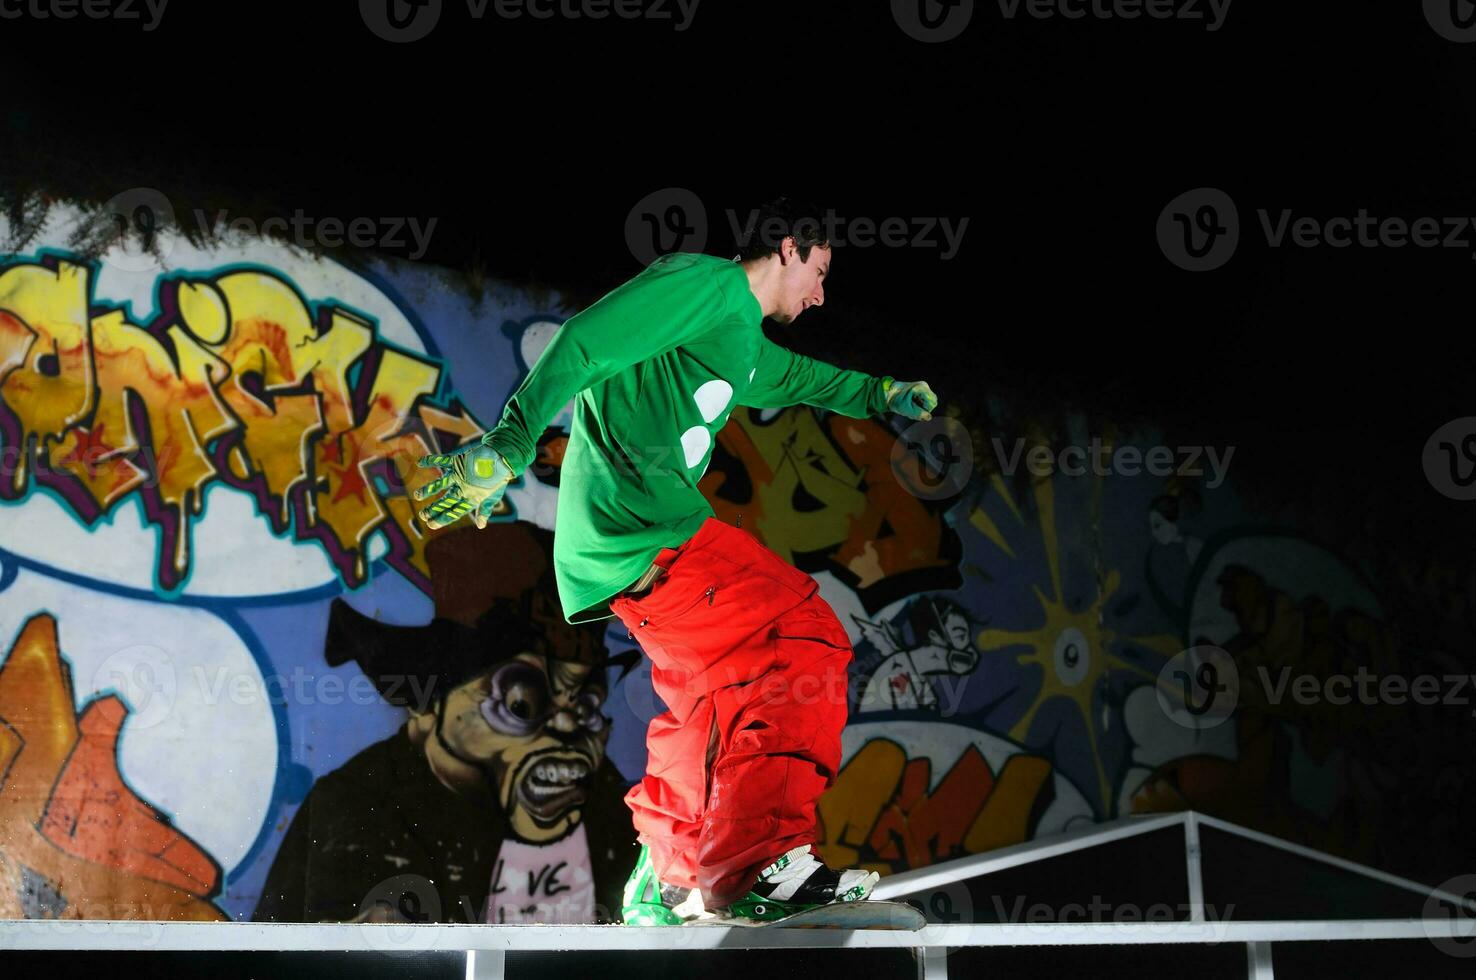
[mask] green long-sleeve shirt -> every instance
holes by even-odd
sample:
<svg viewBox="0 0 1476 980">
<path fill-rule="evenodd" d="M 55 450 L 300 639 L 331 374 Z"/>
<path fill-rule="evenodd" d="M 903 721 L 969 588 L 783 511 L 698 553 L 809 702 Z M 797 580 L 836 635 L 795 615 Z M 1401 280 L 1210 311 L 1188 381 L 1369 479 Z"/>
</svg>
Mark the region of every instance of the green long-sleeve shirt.
<svg viewBox="0 0 1476 980">
<path fill-rule="evenodd" d="M 661 548 L 681 545 L 714 512 L 697 487 L 710 459 L 714 438 L 736 406 L 775 408 L 808 403 L 857 419 L 886 412 L 882 379 L 801 356 L 769 341 L 761 331 L 762 312 L 741 264 L 711 256 L 678 252 L 662 256 L 635 277 L 564 323 L 508 402 L 499 423 L 482 437 L 520 474 L 535 460 L 537 440 L 557 411 L 575 397 L 573 422 L 561 469 L 554 539 L 554 566 L 563 611 L 569 623 L 609 617 L 604 602 L 643 573 Z"/>
</svg>

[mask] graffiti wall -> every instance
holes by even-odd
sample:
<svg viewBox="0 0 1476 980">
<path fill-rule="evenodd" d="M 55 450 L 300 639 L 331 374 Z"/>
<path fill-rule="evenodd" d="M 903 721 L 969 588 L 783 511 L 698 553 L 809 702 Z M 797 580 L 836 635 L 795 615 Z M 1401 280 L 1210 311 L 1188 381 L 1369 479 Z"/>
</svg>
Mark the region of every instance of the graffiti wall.
<svg viewBox="0 0 1476 980">
<path fill-rule="evenodd" d="M 636 845 L 622 795 L 644 770 L 644 725 L 659 712 L 646 662 L 617 620 L 572 627 L 560 615 L 549 559 L 568 409 L 551 421 L 535 468 L 514 483 L 493 526 L 428 533 L 414 520 L 408 492 L 425 481 L 414 461 L 488 428 L 572 308 L 503 283 L 474 296 L 443 270 L 389 261 L 356 271 L 261 239 L 171 243 L 165 256 L 72 250 L 84 213 L 59 206 L 39 239 L 0 258 L 0 912 L 6 917 L 511 922 L 604 921 L 617 914 Z M 1386 568 L 1355 567 L 1335 547 L 1247 511 L 1233 486 L 1182 466 L 1165 476 L 1054 472 L 1013 480 L 988 461 L 944 492 L 916 493 L 917 474 L 946 465 L 896 419 L 855 420 L 803 406 L 733 413 L 701 484 L 719 518 L 741 525 L 817 581 L 855 643 L 842 771 L 821 804 L 822 850 L 829 863 L 897 872 L 1138 812 L 1194 808 L 1399 871 L 1419 867 L 1426 849 L 1453 837 L 1472 794 L 1451 715 L 1276 697 L 1284 674 L 1471 672 L 1443 637 L 1469 634 L 1470 572 L 1392 558 Z M 1151 448 L 1155 433 L 1076 433 L 1069 440 Z M 972 453 L 994 458 L 985 422 Z M 1445 817 L 1408 833 L 1419 812 Z"/>
</svg>

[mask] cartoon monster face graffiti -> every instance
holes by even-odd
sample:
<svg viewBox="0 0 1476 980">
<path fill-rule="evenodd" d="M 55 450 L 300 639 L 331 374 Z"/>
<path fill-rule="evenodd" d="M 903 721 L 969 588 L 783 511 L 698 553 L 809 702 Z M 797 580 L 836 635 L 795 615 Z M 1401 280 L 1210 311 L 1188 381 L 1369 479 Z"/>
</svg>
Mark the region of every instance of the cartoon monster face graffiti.
<svg viewBox="0 0 1476 980">
<path fill-rule="evenodd" d="M 493 791 L 514 835 L 533 844 L 562 839 L 580 820 L 594 774 L 604 758 L 611 720 L 601 713 L 606 696 L 603 674 L 588 664 L 551 658 L 526 650 L 452 690 L 433 710 L 417 715 L 411 728 L 423 742 L 433 770 L 453 790 L 468 791 L 472 780 Z"/>
</svg>

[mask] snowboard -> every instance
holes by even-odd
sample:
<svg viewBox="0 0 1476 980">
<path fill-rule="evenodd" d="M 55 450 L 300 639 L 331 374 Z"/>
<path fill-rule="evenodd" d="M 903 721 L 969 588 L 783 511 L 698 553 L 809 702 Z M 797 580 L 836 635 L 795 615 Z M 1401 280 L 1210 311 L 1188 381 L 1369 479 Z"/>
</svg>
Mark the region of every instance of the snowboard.
<svg viewBox="0 0 1476 980">
<path fill-rule="evenodd" d="M 745 917 L 721 917 L 690 920 L 684 925 L 754 927 L 917 930 L 928 924 L 925 916 L 913 906 L 905 903 L 875 900 L 860 900 L 818 906 L 775 919 L 765 919 Z"/>
</svg>

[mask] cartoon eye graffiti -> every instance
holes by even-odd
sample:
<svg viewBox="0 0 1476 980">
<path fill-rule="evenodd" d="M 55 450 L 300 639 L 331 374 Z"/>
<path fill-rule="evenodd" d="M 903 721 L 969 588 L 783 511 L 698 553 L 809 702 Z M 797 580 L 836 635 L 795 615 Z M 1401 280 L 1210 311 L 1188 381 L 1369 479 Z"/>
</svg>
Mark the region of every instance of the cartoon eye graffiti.
<svg viewBox="0 0 1476 980">
<path fill-rule="evenodd" d="M 595 732 L 603 731 L 609 721 L 600 711 L 603 701 L 603 695 L 596 691 L 585 691 L 579 698 L 576 706 L 578 711 L 581 725 Z"/>
<path fill-rule="evenodd" d="M 481 715 L 494 730 L 504 734 L 523 736 L 530 735 L 545 724 L 559 710 L 548 690 L 546 675 L 540 669 L 521 661 L 513 661 L 496 670 L 488 680 L 488 693 L 479 706 Z M 573 708 L 581 726 L 595 732 L 602 731 L 612 720 L 600 714 L 605 695 L 597 690 L 586 690 L 579 696 Z"/>
<path fill-rule="evenodd" d="M 1054 651 L 1054 665 L 1057 676 L 1062 684 L 1073 686 L 1079 683 L 1087 676 L 1090 665 L 1090 649 L 1087 637 L 1078 629 L 1069 626 L 1057 638 Z"/>
<path fill-rule="evenodd" d="M 494 672 L 490 679 L 488 696 L 480 703 L 480 712 L 489 725 L 496 731 L 513 735 L 528 735 L 542 725 L 549 713 L 549 697 L 543 673 L 531 665 L 521 661 L 515 661 L 504 665 Z"/>
</svg>

